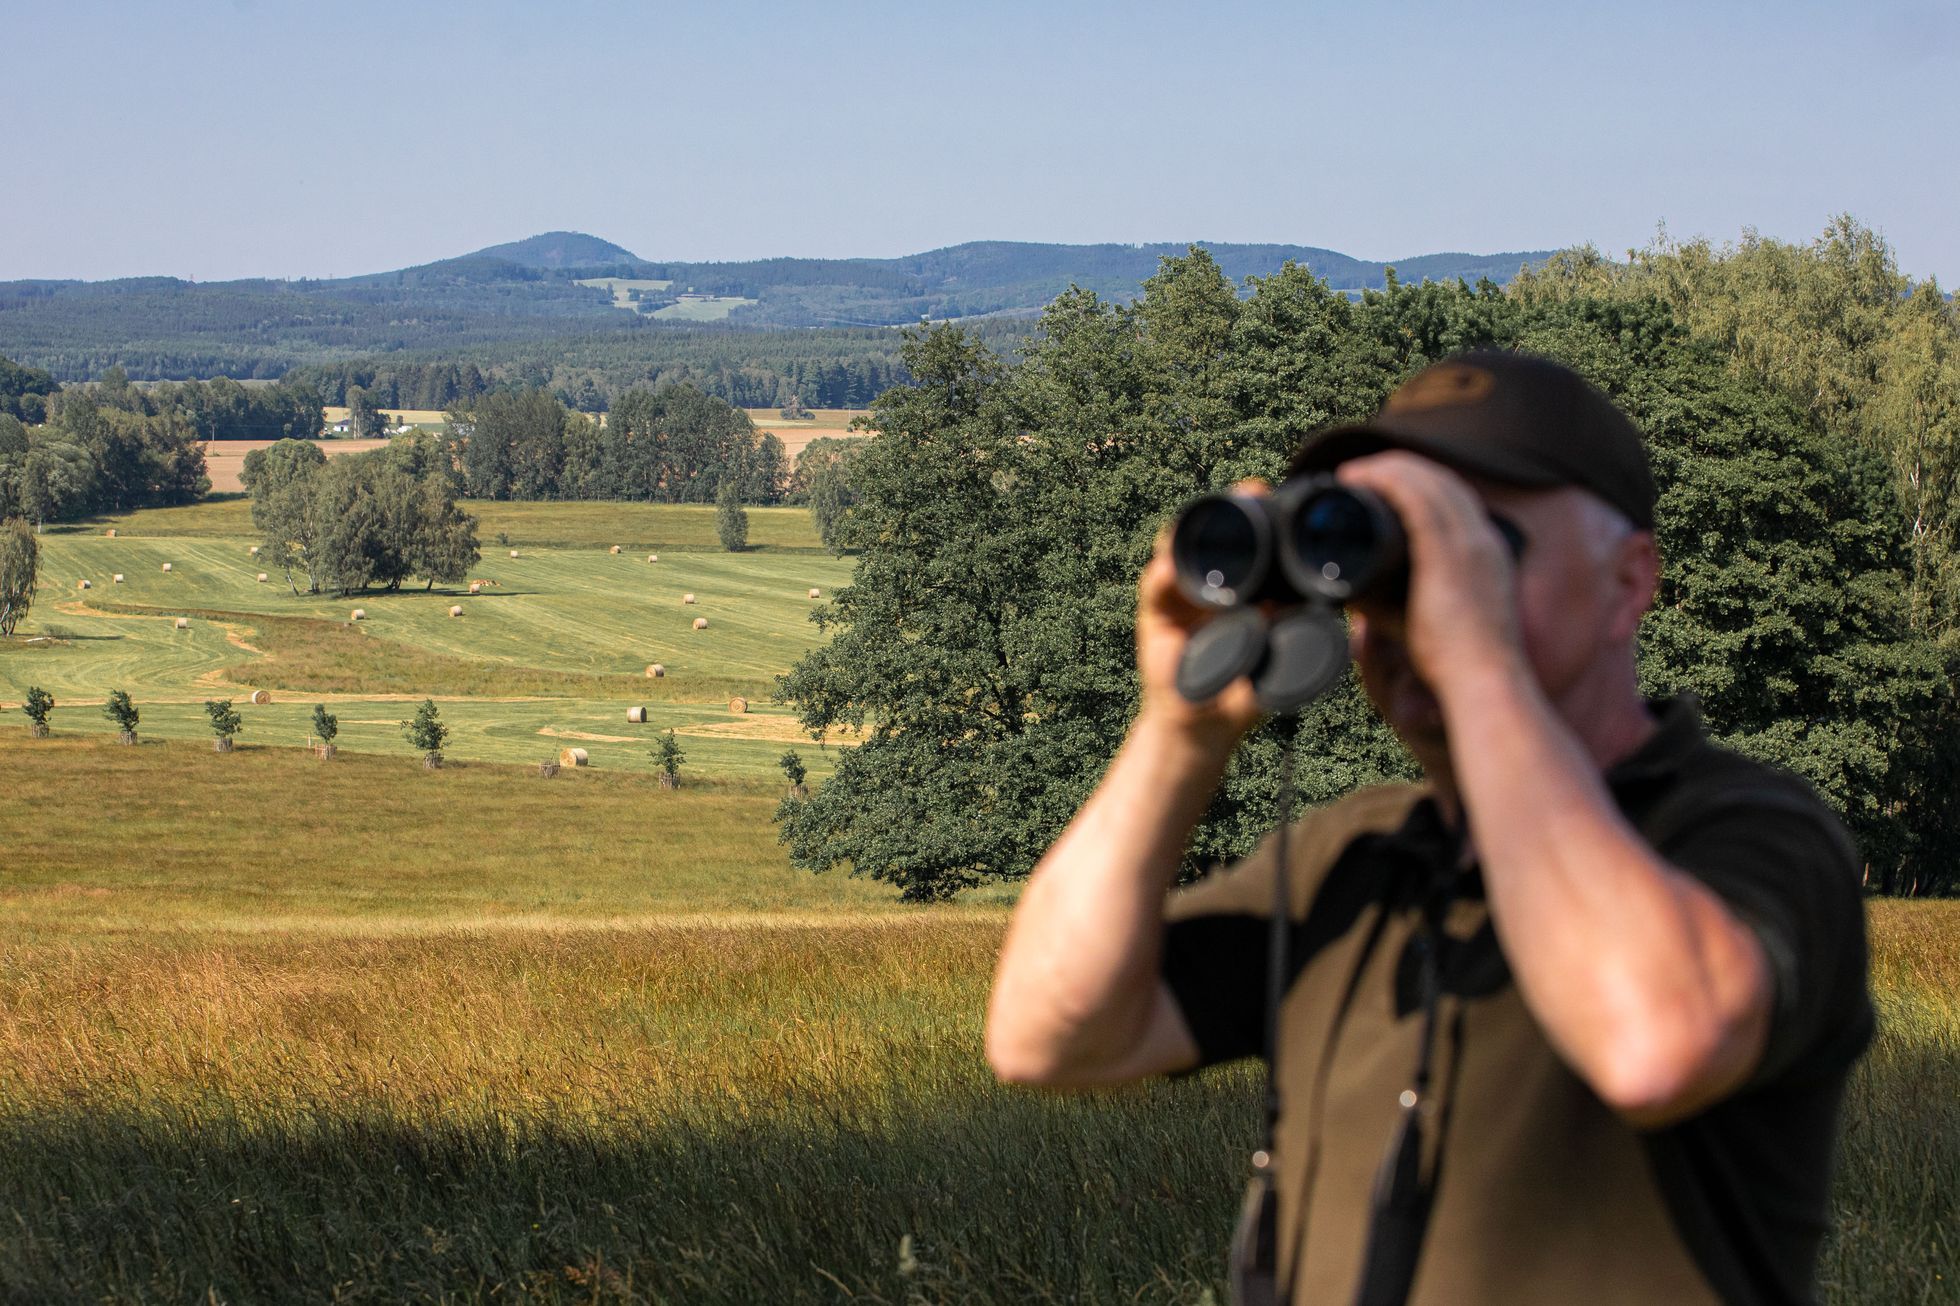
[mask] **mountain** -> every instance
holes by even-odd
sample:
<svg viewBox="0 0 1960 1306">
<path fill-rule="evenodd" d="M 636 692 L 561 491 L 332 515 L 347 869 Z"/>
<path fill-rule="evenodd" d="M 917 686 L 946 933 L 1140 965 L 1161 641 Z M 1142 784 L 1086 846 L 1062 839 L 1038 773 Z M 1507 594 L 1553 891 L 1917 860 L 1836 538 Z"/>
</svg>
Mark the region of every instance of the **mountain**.
<svg viewBox="0 0 1960 1306">
<path fill-rule="evenodd" d="M 545 233 L 514 242 L 483 248 L 464 258 L 500 260 L 525 267 L 543 269 L 581 268 L 640 263 L 634 254 L 618 245 L 584 233 L 559 231 Z"/>
<path fill-rule="evenodd" d="M 1164 257 L 1186 253 L 1182 243 L 1071 245 L 985 241 L 889 259 L 773 259 L 714 263 L 647 260 L 614 243 L 580 232 L 551 232 L 419 266 L 335 280 L 190 282 L 160 276 L 101 282 L 21 281 L 0 283 L 0 355 L 49 370 L 60 380 L 88 379 L 117 364 L 136 380 L 200 376 L 277 377 L 293 367 L 383 354 L 456 355 L 467 349 L 490 362 L 550 341 L 718 326 L 725 328 L 891 327 L 927 320 L 1030 319 L 1072 284 L 1116 302 L 1133 299 Z M 1291 260 L 1352 295 L 1383 284 L 1390 266 L 1307 245 L 1205 244 L 1230 278 L 1271 275 Z M 1428 253 L 1392 263 L 1401 280 L 1509 280 L 1521 266 L 1549 258 L 1549 250 L 1493 254 Z"/>
</svg>

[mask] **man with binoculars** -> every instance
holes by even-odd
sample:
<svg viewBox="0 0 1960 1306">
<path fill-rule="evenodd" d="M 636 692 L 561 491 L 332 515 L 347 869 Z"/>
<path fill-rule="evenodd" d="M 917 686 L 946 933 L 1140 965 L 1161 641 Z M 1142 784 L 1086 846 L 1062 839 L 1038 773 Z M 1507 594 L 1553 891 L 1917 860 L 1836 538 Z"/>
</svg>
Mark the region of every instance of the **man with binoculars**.
<svg viewBox="0 0 1960 1306">
<path fill-rule="evenodd" d="M 1636 633 L 1658 587 L 1653 484 L 1639 432 L 1603 394 L 1557 363 L 1482 350 L 1429 367 L 1397 390 L 1371 422 L 1309 439 L 1284 484 L 1261 505 L 1193 505 L 1143 572 L 1136 630 L 1143 706 L 1099 787 L 1034 871 L 1008 932 L 987 1023 L 987 1056 L 1004 1080 L 1088 1088 L 1265 1054 L 1277 1124 L 1253 1163 L 1278 1194 L 1267 1241 L 1234 1264 L 1238 1293 L 1304 1302 L 1777 1302 L 1810 1300 L 1844 1080 L 1872 1032 L 1857 854 L 1808 786 L 1710 743 L 1690 700 L 1644 701 L 1635 674 Z M 1263 715 L 1323 686 L 1341 664 L 1322 655 L 1336 604 L 1367 696 L 1423 767 L 1424 784 L 1365 789 L 1313 813 L 1240 863 L 1172 893 L 1179 856 L 1241 737 Z"/>
</svg>

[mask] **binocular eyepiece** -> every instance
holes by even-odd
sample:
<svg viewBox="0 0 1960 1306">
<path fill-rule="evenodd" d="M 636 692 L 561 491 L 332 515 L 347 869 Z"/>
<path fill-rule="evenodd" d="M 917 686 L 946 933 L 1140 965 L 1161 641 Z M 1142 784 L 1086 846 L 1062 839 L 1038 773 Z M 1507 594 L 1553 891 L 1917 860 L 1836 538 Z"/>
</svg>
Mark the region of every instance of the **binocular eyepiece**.
<svg viewBox="0 0 1960 1306">
<path fill-rule="evenodd" d="M 1290 478 L 1267 496 L 1230 492 L 1205 495 L 1185 506 L 1173 529 L 1172 556 L 1180 588 L 1191 601 L 1207 607 L 1226 609 L 1266 602 L 1291 605 L 1315 600 L 1334 607 L 1364 596 L 1392 597 L 1407 590 L 1407 544 L 1400 521 L 1385 501 L 1371 491 L 1343 486 L 1327 475 Z"/>
</svg>

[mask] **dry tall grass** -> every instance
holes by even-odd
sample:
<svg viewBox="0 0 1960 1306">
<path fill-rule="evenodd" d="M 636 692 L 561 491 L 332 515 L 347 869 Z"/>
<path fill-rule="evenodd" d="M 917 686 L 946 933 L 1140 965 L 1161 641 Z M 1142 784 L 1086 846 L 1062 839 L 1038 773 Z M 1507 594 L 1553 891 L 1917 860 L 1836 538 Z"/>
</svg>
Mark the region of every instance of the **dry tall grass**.
<svg viewBox="0 0 1960 1306">
<path fill-rule="evenodd" d="M 1111 1095 L 1064 1099 L 998 1087 L 980 1061 L 980 1013 L 1004 918 L 996 910 L 903 910 L 875 887 L 790 873 L 770 839 L 763 789 L 713 785 L 661 796 L 641 777 L 587 775 L 547 782 L 489 766 L 444 775 L 360 758 L 345 766 L 242 753 L 177 784 L 192 751 L 57 742 L 31 767 L 26 740 L 7 743 L 11 802 L 0 806 L 0 1067 L 0 1300 L 869 1302 L 1194 1302 L 1222 1291 L 1222 1252 L 1256 1115 L 1256 1082 L 1243 1069 Z M 1838 1303 L 1952 1301 L 1960 1140 L 1960 904 L 1875 904 L 1880 1038 L 1854 1083 L 1824 1296 Z"/>
</svg>

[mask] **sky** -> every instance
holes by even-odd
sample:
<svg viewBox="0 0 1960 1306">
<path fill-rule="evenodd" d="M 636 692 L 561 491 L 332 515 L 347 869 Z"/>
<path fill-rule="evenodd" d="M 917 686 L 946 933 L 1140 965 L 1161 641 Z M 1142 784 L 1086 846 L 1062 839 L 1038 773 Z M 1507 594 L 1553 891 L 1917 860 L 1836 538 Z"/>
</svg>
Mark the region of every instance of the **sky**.
<svg viewBox="0 0 1960 1306">
<path fill-rule="evenodd" d="M 1369 259 L 1594 245 L 1619 256 L 1657 236 L 1812 240 L 1842 211 L 1881 232 L 1908 274 L 1959 284 L 1960 3 L 1725 2 L 1247 3 L 850 3 L 703 3 L 192 0 L 0 0 L 9 54 L 0 93 L 10 183 L 0 191 L 0 278 L 343 276 L 418 264 L 548 230 L 584 230 L 654 260 L 896 256 L 977 239 L 1071 242 L 1240 241 L 1314 245 Z"/>
</svg>

